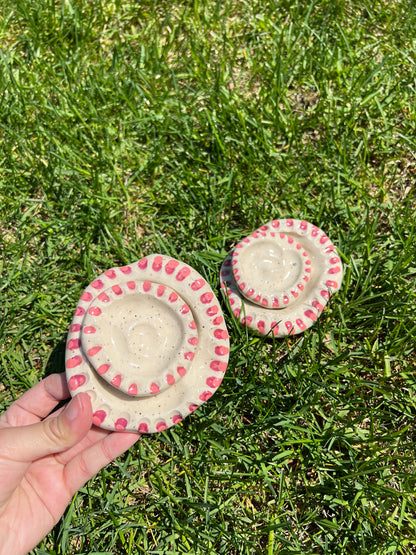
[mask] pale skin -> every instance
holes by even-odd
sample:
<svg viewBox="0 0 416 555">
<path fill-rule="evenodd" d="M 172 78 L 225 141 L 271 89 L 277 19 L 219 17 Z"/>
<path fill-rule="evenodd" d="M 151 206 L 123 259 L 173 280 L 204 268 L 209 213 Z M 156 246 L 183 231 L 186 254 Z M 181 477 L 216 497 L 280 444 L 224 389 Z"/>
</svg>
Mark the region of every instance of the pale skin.
<svg viewBox="0 0 416 555">
<path fill-rule="evenodd" d="M 23 555 L 35 547 L 60 519 L 76 491 L 81 487 L 101 469 L 132 446 L 141 435 L 135 433 L 109 432 L 92 426 L 92 408 L 88 394 L 80 393 L 64 406 L 51 414 L 58 404 L 70 396 L 64 374 L 54 374 L 47 377 L 25 393 L 0 416 L 0 554 Z"/>
</svg>

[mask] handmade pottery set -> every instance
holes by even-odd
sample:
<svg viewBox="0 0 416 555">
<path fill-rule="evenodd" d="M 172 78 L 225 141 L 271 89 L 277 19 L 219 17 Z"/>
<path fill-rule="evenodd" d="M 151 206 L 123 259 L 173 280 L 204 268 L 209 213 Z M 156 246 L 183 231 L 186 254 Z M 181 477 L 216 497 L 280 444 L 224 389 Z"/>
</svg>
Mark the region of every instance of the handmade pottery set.
<svg viewBox="0 0 416 555">
<path fill-rule="evenodd" d="M 94 425 L 110 430 L 150 433 L 159 432 L 177 424 L 211 397 L 220 385 L 227 367 L 229 354 L 229 338 L 220 304 L 210 286 L 200 274 L 189 265 L 167 256 L 152 254 L 127 266 L 108 269 L 90 284 L 81 295 L 68 335 L 66 349 L 66 376 L 72 396 L 83 390 L 91 396 Z M 237 244 L 223 262 L 220 273 L 220 284 L 227 294 L 227 304 L 241 324 L 263 336 L 276 337 L 301 333 L 316 321 L 331 295 L 340 288 L 343 275 L 342 264 L 333 244 L 322 230 L 307 222 L 293 219 L 271 220 Z"/>
</svg>

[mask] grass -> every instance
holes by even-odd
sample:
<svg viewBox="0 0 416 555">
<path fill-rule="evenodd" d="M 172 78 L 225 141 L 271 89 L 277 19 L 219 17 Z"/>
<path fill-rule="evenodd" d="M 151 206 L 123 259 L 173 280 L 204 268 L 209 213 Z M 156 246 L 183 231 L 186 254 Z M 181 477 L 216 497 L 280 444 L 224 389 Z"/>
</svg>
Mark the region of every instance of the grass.
<svg viewBox="0 0 416 555">
<path fill-rule="evenodd" d="M 416 486 L 415 229 L 415 40 L 416 9 L 413 2 L 317 1 L 167 1 L 4 0 L 0 9 L 0 122 L 1 306 L 0 405 L 2 409 L 48 372 L 63 370 L 64 341 L 81 290 L 101 271 L 159 251 L 186 261 L 205 276 L 218 293 L 219 264 L 237 240 L 272 218 L 291 216 L 312 221 L 324 229 L 340 249 L 346 271 L 344 285 L 313 328 L 291 339 L 267 341 L 251 336 L 237 325 L 223 303 L 232 345 L 229 369 L 218 393 L 182 425 L 144 440 L 94 478 L 76 495 L 62 520 L 33 553 L 262 554 L 416 553 Z"/>
</svg>

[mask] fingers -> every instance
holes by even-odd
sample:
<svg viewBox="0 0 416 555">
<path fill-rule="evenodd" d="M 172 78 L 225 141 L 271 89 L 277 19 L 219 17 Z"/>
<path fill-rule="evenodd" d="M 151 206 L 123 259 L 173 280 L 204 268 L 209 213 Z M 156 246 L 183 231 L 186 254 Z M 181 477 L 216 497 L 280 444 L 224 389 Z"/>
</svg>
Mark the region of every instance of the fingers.
<svg viewBox="0 0 416 555">
<path fill-rule="evenodd" d="M 62 400 L 67 399 L 70 395 L 64 374 L 52 374 L 41 381 L 25 393 L 11 405 L 7 411 L 0 417 L 0 423 L 4 423 L 13 426 L 24 426 L 38 422 L 49 414 L 57 405 Z"/>
<path fill-rule="evenodd" d="M 0 457 L 14 462 L 29 462 L 51 454 L 61 452 L 71 447 L 84 438 L 92 426 L 92 411 L 90 398 L 87 393 L 80 393 L 71 400 L 62 412 L 58 416 L 46 419 L 38 423 L 16 427 L 7 427 L 0 430 Z"/>
<path fill-rule="evenodd" d="M 102 439 L 72 459 L 65 467 L 65 479 L 69 491 L 73 494 L 80 488 L 101 469 L 131 447 L 140 437 L 139 433 L 114 432 L 107 435 Z"/>
</svg>

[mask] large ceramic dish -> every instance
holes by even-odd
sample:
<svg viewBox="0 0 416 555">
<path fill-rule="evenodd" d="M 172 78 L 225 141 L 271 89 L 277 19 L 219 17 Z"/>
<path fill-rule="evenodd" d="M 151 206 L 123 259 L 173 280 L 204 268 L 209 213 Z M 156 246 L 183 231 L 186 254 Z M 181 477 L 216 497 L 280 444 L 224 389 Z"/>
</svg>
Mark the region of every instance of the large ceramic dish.
<svg viewBox="0 0 416 555">
<path fill-rule="evenodd" d="M 111 430 L 139 431 L 143 433 L 152 433 L 164 430 L 179 422 L 211 397 L 220 385 L 228 364 L 229 340 L 220 305 L 208 283 L 191 267 L 170 257 L 154 254 L 127 266 L 108 270 L 91 283 L 82 293 L 68 334 L 66 354 L 66 370 L 68 385 L 72 395 L 83 390 L 90 395 L 94 412 L 93 420 L 95 425 Z"/>
<path fill-rule="evenodd" d="M 343 275 L 343 270 L 340 258 L 334 245 L 320 228 L 303 220 L 289 219 L 272 220 L 259 228 L 235 246 L 223 262 L 220 274 L 221 287 L 226 290 L 231 310 L 241 323 L 262 335 L 273 335 L 277 337 L 301 333 L 312 325 L 318 318 L 329 299 L 341 286 Z"/>
</svg>

